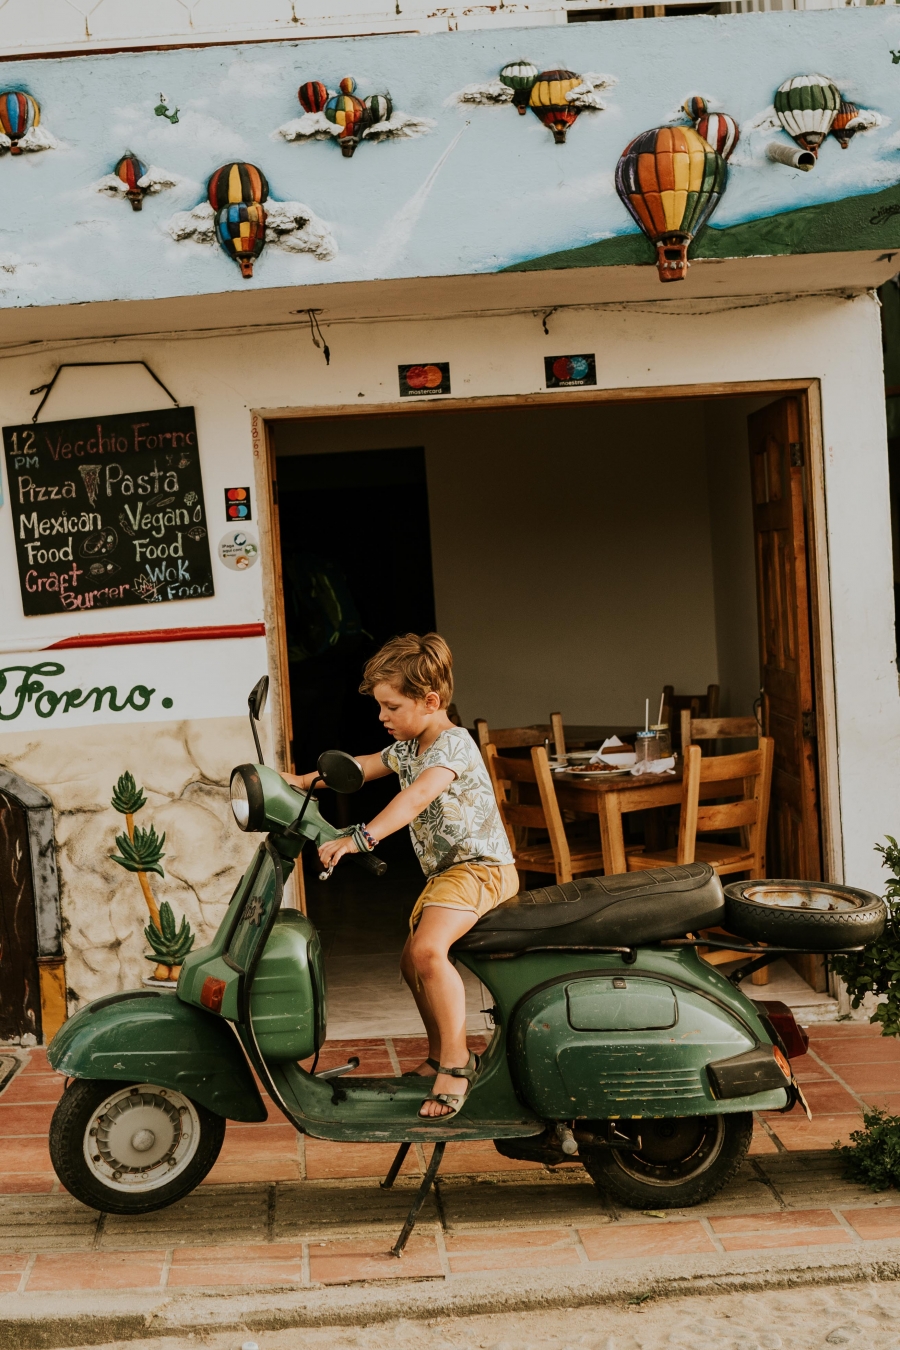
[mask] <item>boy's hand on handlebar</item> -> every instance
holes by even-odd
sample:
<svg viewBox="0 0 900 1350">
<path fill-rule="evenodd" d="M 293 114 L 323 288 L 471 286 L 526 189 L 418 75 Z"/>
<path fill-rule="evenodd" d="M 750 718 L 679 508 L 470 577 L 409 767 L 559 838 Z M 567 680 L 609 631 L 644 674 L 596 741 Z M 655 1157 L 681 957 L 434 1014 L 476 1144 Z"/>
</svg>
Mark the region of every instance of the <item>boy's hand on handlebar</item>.
<svg viewBox="0 0 900 1350">
<path fill-rule="evenodd" d="M 329 869 L 333 868 L 343 855 L 359 852 L 358 848 L 352 836 L 346 836 L 327 842 L 320 846 L 318 852 L 320 860 L 325 868 Z"/>
</svg>

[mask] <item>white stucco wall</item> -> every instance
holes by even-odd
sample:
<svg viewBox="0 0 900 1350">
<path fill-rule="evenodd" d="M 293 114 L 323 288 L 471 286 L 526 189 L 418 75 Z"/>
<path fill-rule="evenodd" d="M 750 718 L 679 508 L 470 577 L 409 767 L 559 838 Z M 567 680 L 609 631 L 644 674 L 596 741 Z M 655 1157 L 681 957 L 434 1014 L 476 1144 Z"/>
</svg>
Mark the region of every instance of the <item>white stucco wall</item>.
<svg viewBox="0 0 900 1350">
<path fill-rule="evenodd" d="M 872 296 L 819 295 L 788 302 L 756 304 L 667 300 L 657 305 L 560 311 L 551 318 L 549 339 L 532 313 L 393 323 L 348 323 L 325 328 L 333 357 L 328 368 L 303 331 L 186 340 L 142 340 L 78 345 L 5 358 L 0 365 L 0 420 L 4 426 L 25 421 L 35 406 L 27 391 L 44 382 L 61 360 L 145 358 L 185 404 L 195 405 L 213 545 L 224 485 L 253 481 L 251 409 L 287 416 L 305 408 L 374 408 L 397 403 L 397 363 L 449 359 L 455 394 L 465 397 L 543 396 L 543 355 L 595 350 L 601 386 L 612 389 L 806 378 L 821 380 L 834 643 L 840 794 L 846 879 L 879 890 L 883 879 L 872 844 L 900 827 L 900 783 L 895 769 L 900 742 L 900 704 L 895 657 L 884 411 L 877 305 Z M 257 621 L 263 617 L 262 568 L 236 575 L 215 562 L 215 598 L 28 620 L 22 619 L 8 505 L 0 510 L 0 601 L 6 650 L 83 632 Z M 56 724 L 51 717 L 24 739 L 14 722 L 0 729 L 0 763 L 7 745 L 17 772 L 47 790 L 61 813 L 85 808 L 80 787 L 72 802 L 48 770 L 47 744 Z M 73 372 L 47 412 L 55 418 L 119 407 L 121 371 L 90 376 L 99 382 L 85 408 Z M 106 744 L 113 780 L 122 767 L 113 718 L 101 714 L 94 742 Z M 81 901 L 77 857 L 64 880 L 73 905 L 103 905 L 102 890 Z M 105 979 L 122 987 L 144 972 L 136 951 Z M 181 760 L 171 783 L 154 782 L 153 791 L 176 802 L 187 778 Z M 161 722 L 147 724 L 147 738 L 183 737 L 183 730 Z M 185 716 L 202 720 L 205 675 Z M 104 669 L 114 679 L 122 648 L 104 648 Z M 152 684 L 158 647 L 146 646 L 147 682 Z M 131 387 L 126 407 L 154 406 Z M 460 511 L 478 483 L 460 481 Z M 247 705 L 235 686 L 233 716 L 239 717 Z M 222 899 L 227 899 L 229 877 L 222 874 Z M 92 764 L 98 784 L 110 777 Z M 210 790 L 225 797 L 221 777 Z M 136 896 L 134 918 L 145 922 Z M 217 862 L 210 843 L 210 871 Z"/>
</svg>

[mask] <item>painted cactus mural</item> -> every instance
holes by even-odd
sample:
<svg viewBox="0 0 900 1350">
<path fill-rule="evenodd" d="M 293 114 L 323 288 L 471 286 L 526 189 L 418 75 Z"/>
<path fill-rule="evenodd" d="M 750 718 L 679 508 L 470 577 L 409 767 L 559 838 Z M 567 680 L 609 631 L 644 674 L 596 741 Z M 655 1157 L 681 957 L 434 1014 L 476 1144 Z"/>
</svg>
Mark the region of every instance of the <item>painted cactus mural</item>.
<svg viewBox="0 0 900 1350">
<path fill-rule="evenodd" d="M 143 930 L 153 953 L 144 958 L 155 963 L 153 979 L 164 981 L 177 980 L 182 962 L 194 944 L 194 936 L 185 916 L 178 927 L 170 904 L 166 901 L 158 905 L 151 889 L 148 874 L 152 872 L 165 876 L 161 863 L 166 836 L 157 836 L 154 825 L 146 829 L 134 826 L 134 816 L 146 803 L 146 797 L 130 772 L 125 772 L 119 778 L 113 790 L 111 804 L 116 811 L 126 816 L 126 831 L 115 838 L 119 853 L 110 855 L 115 862 L 126 870 L 136 874 L 150 915 L 150 924 Z"/>
</svg>

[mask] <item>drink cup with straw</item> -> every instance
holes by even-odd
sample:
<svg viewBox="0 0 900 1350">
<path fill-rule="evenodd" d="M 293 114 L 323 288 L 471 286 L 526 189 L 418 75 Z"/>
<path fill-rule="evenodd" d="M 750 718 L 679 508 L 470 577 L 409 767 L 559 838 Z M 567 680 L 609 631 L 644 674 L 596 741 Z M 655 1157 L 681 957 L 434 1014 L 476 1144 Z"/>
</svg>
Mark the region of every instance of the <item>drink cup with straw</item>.
<svg viewBox="0 0 900 1350">
<path fill-rule="evenodd" d="M 657 737 L 659 758 L 668 758 L 672 755 L 671 736 L 668 722 L 663 722 L 664 701 L 665 693 L 661 693 L 657 723 L 650 727 Z"/>
<path fill-rule="evenodd" d="M 645 699 L 645 729 L 637 733 L 635 747 L 637 764 L 647 761 L 659 759 L 659 745 L 656 728 L 651 729 L 649 725 L 649 699 Z"/>
</svg>

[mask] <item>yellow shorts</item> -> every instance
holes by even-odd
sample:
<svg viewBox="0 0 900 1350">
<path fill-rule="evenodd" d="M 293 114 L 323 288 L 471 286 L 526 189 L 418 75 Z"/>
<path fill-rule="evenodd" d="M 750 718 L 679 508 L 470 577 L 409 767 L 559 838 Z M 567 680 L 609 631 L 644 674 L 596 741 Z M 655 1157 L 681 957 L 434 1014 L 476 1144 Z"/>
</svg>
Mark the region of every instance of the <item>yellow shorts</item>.
<svg viewBox="0 0 900 1350">
<path fill-rule="evenodd" d="M 479 863 L 459 863 L 428 879 L 423 891 L 417 900 L 410 918 L 410 932 L 414 931 L 426 906 L 434 906 L 473 912 L 478 919 L 516 894 L 519 889 L 519 877 L 514 865 L 495 865 Z"/>
</svg>

